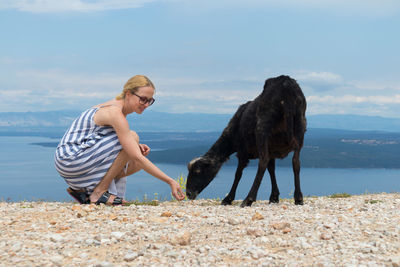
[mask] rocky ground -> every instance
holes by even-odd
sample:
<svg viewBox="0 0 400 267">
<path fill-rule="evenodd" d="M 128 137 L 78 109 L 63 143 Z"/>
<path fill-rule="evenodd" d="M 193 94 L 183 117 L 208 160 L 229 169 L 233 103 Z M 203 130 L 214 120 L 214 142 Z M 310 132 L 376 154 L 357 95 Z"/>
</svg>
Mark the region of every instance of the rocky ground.
<svg viewBox="0 0 400 267">
<path fill-rule="evenodd" d="M 22 202 L 14 203 L 0 202 L 0 266 L 400 266 L 400 193 L 353 196 L 348 198 L 331 198 L 327 197 L 305 198 L 305 206 L 295 206 L 292 200 L 282 200 L 280 204 L 270 204 L 266 201 L 256 201 L 251 208 L 241 208 L 237 205 L 229 206 L 220 206 L 215 200 L 202 200 L 179 202 L 162 202 L 157 206 L 137 205 L 114 207 L 51 202 Z"/>
</svg>

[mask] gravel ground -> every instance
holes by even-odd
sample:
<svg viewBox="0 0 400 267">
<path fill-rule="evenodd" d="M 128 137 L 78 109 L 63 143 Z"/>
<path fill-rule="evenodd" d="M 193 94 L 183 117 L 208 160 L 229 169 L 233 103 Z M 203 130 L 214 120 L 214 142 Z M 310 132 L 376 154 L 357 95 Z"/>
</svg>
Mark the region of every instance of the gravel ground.
<svg viewBox="0 0 400 267">
<path fill-rule="evenodd" d="M 396 266 L 400 266 L 400 193 L 388 194 L 382 193 L 339 198 L 319 197 L 305 199 L 305 206 L 295 206 L 292 200 L 282 200 L 280 204 L 270 204 L 266 201 L 256 201 L 252 207 L 241 208 L 237 205 L 229 206 L 222 206 L 214 200 L 200 200 L 180 202 L 163 202 L 156 206 L 135 205 L 114 207 L 52 202 L 20 202 L 16 203 L 0 202 L 0 266 Z"/>
</svg>

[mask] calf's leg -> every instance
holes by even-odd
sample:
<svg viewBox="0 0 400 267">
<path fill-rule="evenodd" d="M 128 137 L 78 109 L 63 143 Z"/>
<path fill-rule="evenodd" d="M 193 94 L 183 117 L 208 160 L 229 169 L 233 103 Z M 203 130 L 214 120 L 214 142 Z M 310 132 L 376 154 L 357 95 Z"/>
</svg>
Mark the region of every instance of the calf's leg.
<svg viewBox="0 0 400 267">
<path fill-rule="evenodd" d="M 268 171 L 270 175 L 271 185 L 272 189 L 271 190 L 271 194 L 269 199 L 269 203 L 279 203 L 279 195 L 280 193 L 277 185 L 275 171 L 275 159 L 271 159 L 268 164 Z"/>
<path fill-rule="evenodd" d="M 230 191 L 226 197 L 222 200 L 221 204 L 224 205 L 231 205 L 233 200 L 235 199 L 235 195 L 236 193 L 237 187 L 242 176 L 243 170 L 247 165 L 249 161 L 250 160 L 246 159 L 239 158 L 237 170 L 236 170 L 234 182 L 232 186 Z"/>
<path fill-rule="evenodd" d="M 295 187 L 294 196 L 295 204 L 298 205 L 303 205 L 303 197 L 300 186 L 300 162 L 299 158 L 300 150 L 295 150 L 294 153 L 292 160 L 292 163 L 294 175 L 294 179 Z"/>
<path fill-rule="evenodd" d="M 251 189 L 246 197 L 241 204 L 241 207 L 249 206 L 253 205 L 252 204 L 256 199 L 258 191 L 260 185 L 269 161 L 268 156 L 264 156 L 259 158 L 259 161 L 257 173 Z"/>
</svg>

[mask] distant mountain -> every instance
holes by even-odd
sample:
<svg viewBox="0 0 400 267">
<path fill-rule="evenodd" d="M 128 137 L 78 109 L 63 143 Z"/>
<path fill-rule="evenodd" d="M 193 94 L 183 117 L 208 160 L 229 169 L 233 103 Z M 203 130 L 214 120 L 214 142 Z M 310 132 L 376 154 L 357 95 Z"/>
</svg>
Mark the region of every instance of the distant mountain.
<svg viewBox="0 0 400 267">
<path fill-rule="evenodd" d="M 0 112 L 0 127 L 58 127 L 69 126 L 79 113 L 78 111 L 64 110 L 66 111 L 57 111 L 35 112 Z"/>
<path fill-rule="evenodd" d="M 367 131 L 381 131 L 396 132 L 400 132 L 400 118 L 391 118 L 375 116 L 346 115 L 313 115 L 311 116 L 307 116 L 308 126 L 310 128 L 342 129 L 348 130 Z"/>
<path fill-rule="evenodd" d="M 135 114 L 128 116 L 128 120 L 132 128 L 139 132 L 221 132 L 229 121 L 233 114 L 216 114 L 186 113 L 180 114 L 159 112 L 150 110 L 145 112 L 141 115 Z M 64 131 L 80 113 L 79 111 L 67 111 L 27 112 L 6 112 L 0 113 L 0 132 L 20 132 L 39 131 L 39 129 L 45 129 L 50 132 L 59 131 Z M 373 116 L 345 115 L 312 115 L 307 116 L 308 124 L 308 128 L 319 128 L 348 130 L 369 131 L 379 131 L 400 132 L 400 118 L 389 118 Z"/>
<path fill-rule="evenodd" d="M 232 115 L 222 114 L 212 114 L 190 113 L 178 114 L 153 111 L 147 111 L 141 115 L 133 114 L 127 116 L 131 128 L 139 132 L 206 132 L 221 131 L 229 121 Z M 52 131 L 55 129 L 67 129 L 73 121 L 80 113 L 79 111 L 50 111 L 46 112 L 0 112 L 0 132 L 17 131 L 36 131 L 40 128 Z"/>
<path fill-rule="evenodd" d="M 400 147 L 400 133 L 381 132 L 373 131 L 358 131 L 310 128 L 307 132 L 305 137 L 304 146 L 301 152 L 301 161 L 302 167 L 325 168 L 390 168 L 400 169 L 400 159 L 399 155 Z M 212 145 L 217 140 L 221 133 L 217 132 L 185 133 L 161 132 L 153 133 L 139 133 L 142 142 L 148 145 L 153 149 L 148 158 L 153 162 L 157 163 L 182 164 L 186 165 L 191 159 L 203 155 Z M 32 145 L 36 145 L 55 148 L 60 140 L 51 141 L 32 143 Z M 291 166 L 292 152 L 289 156 L 282 160 L 277 160 L 277 166 Z M 231 165 L 237 165 L 237 159 L 233 154 L 226 164 Z M 257 165 L 258 160 L 251 160 L 250 165 Z"/>
</svg>

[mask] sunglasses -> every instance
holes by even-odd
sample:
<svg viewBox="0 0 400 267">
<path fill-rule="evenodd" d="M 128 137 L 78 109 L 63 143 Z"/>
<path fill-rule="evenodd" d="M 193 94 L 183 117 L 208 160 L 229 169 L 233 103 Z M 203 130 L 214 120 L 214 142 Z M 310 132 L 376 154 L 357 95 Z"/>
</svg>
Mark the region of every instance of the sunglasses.
<svg viewBox="0 0 400 267">
<path fill-rule="evenodd" d="M 131 92 L 131 93 L 139 98 L 139 103 L 144 105 L 147 104 L 150 106 L 151 105 L 155 102 L 155 99 L 153 98 L 148 99 L 148 98 L 141 96 L 140 96 L 133 92 Z"/>
</svg>

